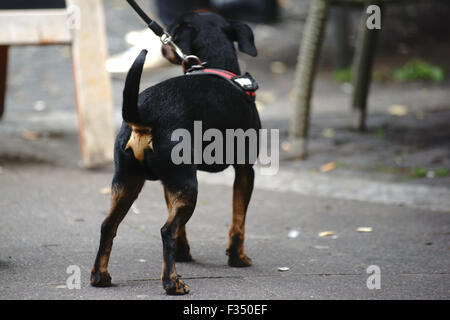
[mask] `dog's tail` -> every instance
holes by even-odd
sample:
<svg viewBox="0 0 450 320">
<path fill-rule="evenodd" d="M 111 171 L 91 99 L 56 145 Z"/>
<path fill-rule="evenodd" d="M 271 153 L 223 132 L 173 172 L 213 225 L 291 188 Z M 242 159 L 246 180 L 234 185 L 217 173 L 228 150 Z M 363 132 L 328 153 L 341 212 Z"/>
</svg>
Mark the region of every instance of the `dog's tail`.
<svg viewBox="0 0 450 320">
<path fill-rule="evenodd" d="M 128 123 L 138 123 L 139 118 L 138 113 L 138 105 L 139 87 L 141 76 L 147 53 L 147 50 L 143 49 L 140 53 L 135 60 L 130 69 L 127 75 L 123 92 L 123 96 L 122 115 L 123 120 Z"/>
</svg>

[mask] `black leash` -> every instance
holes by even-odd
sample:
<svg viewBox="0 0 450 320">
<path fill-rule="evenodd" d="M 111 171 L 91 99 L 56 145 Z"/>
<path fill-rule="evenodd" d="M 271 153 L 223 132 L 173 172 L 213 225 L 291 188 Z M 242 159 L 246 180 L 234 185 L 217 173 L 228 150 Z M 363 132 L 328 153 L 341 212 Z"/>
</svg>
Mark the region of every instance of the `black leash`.
<svg viewBox="0 0 450 320">
<path fill-rule="evenodd" d="M 198 65 L 202 66 L 203 65 L 201 61 L 197 56 L 191 55 L 185 55 L 179 47 L 172 41 L 172 37 L 155 21 L 150 18 L 134 0 L 126 0 L 130 5 L 153 32 L 160 38 L 161 42 L 165 45 L 169 45 L 173 47 L 176 53 L 182 60 L 182 65 L 185 72 L 187 67 L 186 65 L 187 61 L 192 60 L 192 59 L 197 61 Z"/>
<path fill-rule="evenodd" d="M 127 1 L 136 12 L 144 21 L 148 26 L 155 34 L 161 38 L 162 37 L 167 33 L 164 30 L 157 22 L 152 20 L 139 6 L 134 0 L 127 0 Z"/>
</svg>

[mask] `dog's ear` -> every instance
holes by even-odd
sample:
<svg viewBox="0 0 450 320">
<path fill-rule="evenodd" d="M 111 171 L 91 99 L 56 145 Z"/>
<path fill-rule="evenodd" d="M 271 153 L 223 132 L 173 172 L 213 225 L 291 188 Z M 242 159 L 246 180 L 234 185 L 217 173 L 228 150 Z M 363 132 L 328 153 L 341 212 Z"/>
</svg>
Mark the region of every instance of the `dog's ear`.
<svg viewBox="0 0 450 320">
<path fill-rule="evenodd" d="M 232 40 L 238 42 L 238 47 L 240 51 L 248 54 L 254 57 L 257 55 L 257 50 L 254 43 L 254 36 L 252 31 L 250 27 L 243 23 L 235 21 L 229 21 L 230 25 L 230 36 Z"/>
</svg>

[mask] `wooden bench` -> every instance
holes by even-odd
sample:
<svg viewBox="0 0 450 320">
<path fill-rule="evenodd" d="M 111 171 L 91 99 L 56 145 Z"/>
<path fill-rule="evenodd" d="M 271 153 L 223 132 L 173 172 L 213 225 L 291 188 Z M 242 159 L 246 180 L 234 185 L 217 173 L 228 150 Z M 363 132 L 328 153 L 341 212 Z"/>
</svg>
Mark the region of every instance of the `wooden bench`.
<svg viewBox="0 0 450 320">
<path fill-rule="evenodd" d="M 5 110 L 5 99 L 7 80 L 8 47 L 22 45 L 42 45 L 59 44 L 70 45 L 72 49 L 73 68 L 76 104 L 77 108 L 79 140 L 83 165 L 89 168 L 101 166 L 112 161 L 115 130 L 114 121 L 114 108 L 111 90 L 111 82 L 105 67 L 107 52 L 103 5 L 101 0 L 92 1 L 80 0 L 67 0 L 67 8 L 53 9 L 36 9 L 0 10 L 0 118 Z"/>
</svg>

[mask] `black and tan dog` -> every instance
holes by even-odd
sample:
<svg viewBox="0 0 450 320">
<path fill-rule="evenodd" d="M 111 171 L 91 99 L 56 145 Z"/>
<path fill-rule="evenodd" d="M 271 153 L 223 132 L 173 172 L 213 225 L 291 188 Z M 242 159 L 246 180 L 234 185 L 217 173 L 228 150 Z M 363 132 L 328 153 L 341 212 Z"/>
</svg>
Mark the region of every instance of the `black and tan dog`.
<svg viewBox="0 0 450 320">
<path fill-rule="evenodd" d="M 190 288 L 178 277 L 175 267 L 175 261 L 192 261 L 185 227 L 195 208 L 197 196 L 197 170 L 216 172 L 224 170 L 229 164 L 174 164 L 171 159 L 171 149 L 179 142 L 171 140 L 171 134 L 176 129 L 183 128 L 192 133 L 194 121 L 202 121 L 203 129 L 215 128 L 224 133 L 226 129 L 261 129 L 260 119 L 254 103 L 239 89 L 222 79 L 212 76 L 185 75 L 166 80 L 139 93 L 139 84 L 146 51 L 142 51 L 136 59 L 127 76 L 123 94 L 123 122 L 115 143 L 115 173 L 112 182 L 112 196 L 110 210 L 101 227 L 100 245 L 91 274 L 91 286 L 110 286 L 112 281 L 107 268 L 114 238 L 118 227 L 141 190 L 146 180 L 160 180 L 163 185 L 169 216 L 161 231 L 163 246 L 162 283 L 167 294 L 187 294 Z M 174 41 L 186 54 L 192 54 L 207 62 L 209 67 L 221 69 L 240 74 L 234 43 L 238 44 L 239 50 L 253 56 L 257 54 L 251 29 L 242 23 L 228 21 L 213 13 L 191 13 L 181 17 L 171 29 Z M 252 192 L 254 179 L 253 163 L 234 165 L 235 173 L 233 192 L 233 215 L 227 251 L 229 265 L 233 267 L 249 267 L 251 263 L 244 250 L 245 216 Z M 170 46 L 163 48 L 165 56 L 174 63 L 180 63 Z"/>
</svg>

